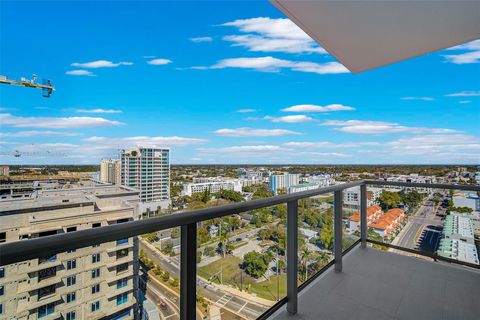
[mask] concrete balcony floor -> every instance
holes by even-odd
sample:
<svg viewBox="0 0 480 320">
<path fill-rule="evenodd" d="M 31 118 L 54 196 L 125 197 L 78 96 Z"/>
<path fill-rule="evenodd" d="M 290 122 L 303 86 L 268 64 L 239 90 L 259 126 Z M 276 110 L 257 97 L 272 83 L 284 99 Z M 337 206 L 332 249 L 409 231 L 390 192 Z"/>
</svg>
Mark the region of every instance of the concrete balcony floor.
<svg viewBox="0 0 480 320">
<path fill-rule="evenodd" d="M 459 266 L 449 265 L 370 248 L 365 249 L 355 248 L 343 258 L 343 273 L 335 272 L 332 267 L 302 291 L 298 299 L 298 314 L 289 316 L 284 307 L 276 312 L 270 319 L 279 320 L 307 319 L 316 320 L 346 320 L 361 319 L 372 320 L 395 319 L 421 320 L 425 319 L 440 320 L 480 320 L 480 272 Z"/>
</svg>

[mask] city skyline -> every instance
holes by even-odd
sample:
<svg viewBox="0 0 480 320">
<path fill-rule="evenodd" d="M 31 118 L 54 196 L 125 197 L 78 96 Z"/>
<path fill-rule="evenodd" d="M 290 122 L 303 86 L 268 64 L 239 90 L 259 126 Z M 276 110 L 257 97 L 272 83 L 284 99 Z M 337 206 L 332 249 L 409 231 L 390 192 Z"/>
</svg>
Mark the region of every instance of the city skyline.
<svg viewBox="0 0 480 320">
<path fill-rule="evenodd" d="M 36 73 L 51 80 L 57 89 L 49 99 L 42 98 L 38 90 L 7 86 L 0 86 L 1 162 L 8 164 L 97 164 L 104 158 L 116 158 L 120 150 L 138 146 L 171 147 L 171 164 L 294 164 L 354 164 L 479 163 L 480 141 L 479 121 L 480 88 L 474 77 L 480 72 L 480 40 L 357 75 L 351 74 L 267 2 L 243 3 L 142 3 L 134 7 L 126 3 L 4 3 L 1 12 L 1 26 L 18 25 L 2 36 L 2 61 L 0 73 L 16 79 Z M 43 17 L 39 25 L 44 35 L 30 32 L 30 24 L 39 16 Z M 30 155 L 17 157 L 10 155 L 17 150 Z"/>
</svg>

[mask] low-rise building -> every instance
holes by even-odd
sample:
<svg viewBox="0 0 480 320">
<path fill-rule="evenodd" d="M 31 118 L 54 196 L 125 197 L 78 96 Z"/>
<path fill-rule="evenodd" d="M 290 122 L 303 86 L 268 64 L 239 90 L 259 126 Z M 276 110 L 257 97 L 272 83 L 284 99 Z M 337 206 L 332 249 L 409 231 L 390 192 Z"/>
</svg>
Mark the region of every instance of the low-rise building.
<svg viewBox="0 0 480 320">
<path fill-rule="evenodd" d="M 385 238 L 390 237 L 393 231 L 395 231 L 398 226 L 402 225 L 405 219 L 405 214 L 403 209 L 397 208 L 391 209 L 384 213 L 379 205 L 375 205 L 367 207 L 367 223 L 368 227 L 381 236 Z M 349 217 L 348 224 L 348 230 L 352 233 L 360 230 L 360 214 L 358 212 Z"/>
<path fill-rule="evenodd" d="M 218 178 L 194 178 L 193 183 L 187 183 L 183 184 L 183 188 L 182 193 L 183 196 L 191 196 L 196 193 L 200 193 L 208 190 L 211 193 L 215 193 L 221 190 L 232 190 L 238 192 L 242 192 L 242 186 L 241 182 L 237 179 L 227 179 L 223 180 Z"/>
<path fill-rule="evenodd" d="M 320 188 L 320 185 L 316 183 L 301 183 L 301 184 L 290 186 L 288 189 L 288 194 L 293 193 L 305 191 L 314 190 Z"/>
</svg>

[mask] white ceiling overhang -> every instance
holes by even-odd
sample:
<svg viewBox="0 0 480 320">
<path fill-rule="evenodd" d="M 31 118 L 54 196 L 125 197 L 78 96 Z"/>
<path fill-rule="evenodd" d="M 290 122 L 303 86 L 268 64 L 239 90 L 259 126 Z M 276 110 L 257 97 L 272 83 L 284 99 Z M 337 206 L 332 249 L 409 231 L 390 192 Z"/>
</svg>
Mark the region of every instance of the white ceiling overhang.
<svg viewBox="0 0 480 320">
<path fill-rule="evenodd" d="M 383 0 L 379 1 L 355 0 L 270 0 L 275 6 L 352 72 L 356 73 L 368 70 L 460 44 L 480 38 L 480 0 L 420 0 Z"/>
</svg>

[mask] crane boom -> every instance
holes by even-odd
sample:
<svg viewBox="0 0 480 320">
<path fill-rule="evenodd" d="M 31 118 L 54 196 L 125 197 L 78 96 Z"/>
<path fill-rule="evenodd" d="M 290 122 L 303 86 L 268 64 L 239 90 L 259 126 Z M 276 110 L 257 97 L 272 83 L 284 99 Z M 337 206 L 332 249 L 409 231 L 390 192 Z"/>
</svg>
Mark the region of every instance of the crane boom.
<svg viewBox="0 0 480 320">
<path fill-rule="evenodd" d="M 42 84 L 36 82 L 37 76 L 35 75 L 34 74 L 31 80 L 22 77 L 19 81 L 15 80 L 8 79 L 5 75 L 0 75 L 0 83 L 3 84 L 13 85 L 26 87 L 31 88 L 37 88 L 42 89 L 44 98 L 45 97 L 50 97 L 51 93 L 55 90 L 55 87 L 51 84 L 50 80 L 46 79 L 43 80 L 44 83 Z"/>
</svg>

